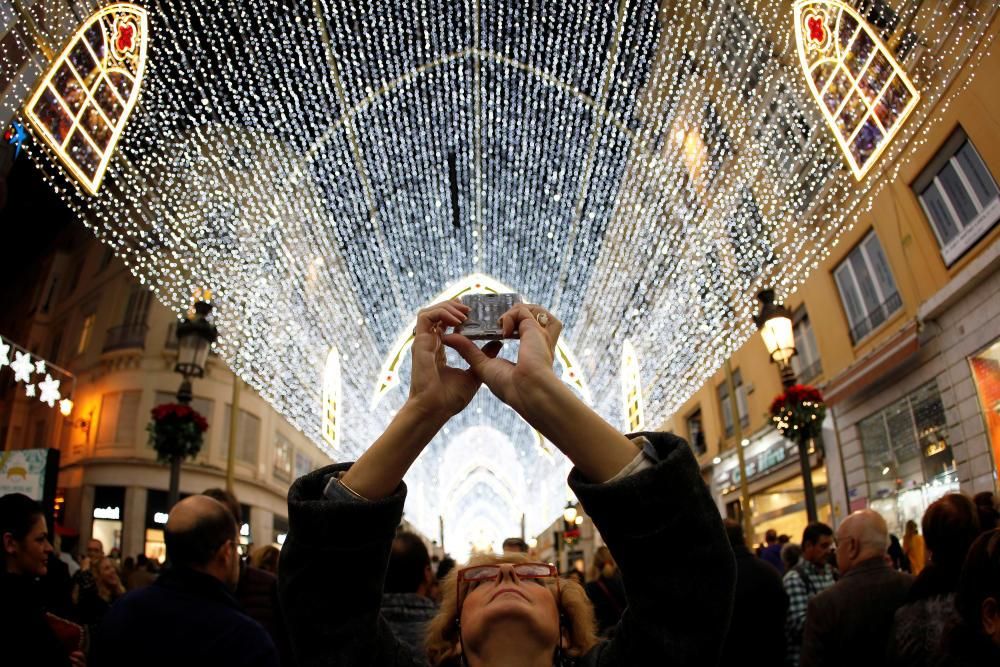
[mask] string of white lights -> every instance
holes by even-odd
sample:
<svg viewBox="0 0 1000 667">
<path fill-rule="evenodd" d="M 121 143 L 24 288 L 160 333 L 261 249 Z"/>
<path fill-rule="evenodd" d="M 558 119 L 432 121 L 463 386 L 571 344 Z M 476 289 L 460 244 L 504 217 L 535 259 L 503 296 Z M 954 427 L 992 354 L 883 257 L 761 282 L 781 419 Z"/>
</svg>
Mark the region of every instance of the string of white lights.
<svg viewBox="0 0 1000 667">
<path fill-rule="evenodd" d="M 150 58 L 140 99 L 96 197 L 83 192 L 41 144 L 26 147 L 58 194 L 164 303 L 181 313 L 195 287 L 213 288 L 222 358 L 298 428 L 323 445 L 324 365 L 335 347 L 341 368 L 335 457 L 352 459 L 367 447 L 405 398 L 405 391 L 391 392 L 373 409 L 369 400 L 386 356 L 420 308 L 449 285 L 477 272 L 509 285 L 558 314 L 598 411 L 623 428 L 622 344 L 632 342 L 644 421 L 653 428 L 669 416 L 751 335 L 754 294 L 767 286 L 786 296 L 814 270 L 905 161 L 899 157 L 922 143 L 955 78 L 989 48 L 995 3 L 867 3 L 862 13 L 908 74 L 921 99 L 870 171 L 856 181 L 809 91 L 798 59 L 791 4 L 744 0 L 607 0 L 575 3 L 413 2 L 366 5 L 343 0 L 155 1 L 147 4 Z M 491 396 L 481 393 L 410 471 L 409 520 L 431 536 L 444 517 L 446 545 L 457 550 L 517 527 L 522 510 L 531 535 L 548 525 L 566 501 L 565 459 L 541 455 L 532 429 Z M 480 437 L 517 456 L 488 459 L 467 483 L 468 469 L 445 464 Z M 41 22 L 51 43 L 82 18 L 56 12 Z M 453 225 L 448 162 L 455 155 L 458 216 Z M 22 21 L 13 28 L 24 46 L 35 40 Z M 402 363 L 397 380 L 405 386 L 409 364 Z M 504 474 L 516 461 L 524 477 Z"/>
</svg>

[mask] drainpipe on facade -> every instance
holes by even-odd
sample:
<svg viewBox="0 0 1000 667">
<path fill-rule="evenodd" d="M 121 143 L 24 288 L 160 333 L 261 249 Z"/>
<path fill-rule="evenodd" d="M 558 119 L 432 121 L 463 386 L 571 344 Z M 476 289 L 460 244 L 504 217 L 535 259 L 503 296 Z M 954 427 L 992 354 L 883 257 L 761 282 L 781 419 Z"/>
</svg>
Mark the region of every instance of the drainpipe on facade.
<svg viewBox="0 0 1000 667">
<path fill-rule="evenodd" d="M 742 427 L 736 390 L 730 361 L 727 357 L 724 366 L 728 393 L 730 398 L 730 405 L 733 421 L 740 477 L 741 503 L 741 514 L 743 522 L 744 538 L 748 547 L 753 548 L 754 538 L 752 515 L 744 453 Z"/>
<path fill-rule="evenodd" d="M 237 442 L 237 433 L 239 421 L 239 402 L 242 382 L 240 378 L 234 374 L 234 378 L 232 394 L 232 404 L 230 418 L 226 473 L 226 483 L 225 487 L 228 492 L 235 495 L 234 490 L 234 479 L 235 457 Z"/>
</svg>

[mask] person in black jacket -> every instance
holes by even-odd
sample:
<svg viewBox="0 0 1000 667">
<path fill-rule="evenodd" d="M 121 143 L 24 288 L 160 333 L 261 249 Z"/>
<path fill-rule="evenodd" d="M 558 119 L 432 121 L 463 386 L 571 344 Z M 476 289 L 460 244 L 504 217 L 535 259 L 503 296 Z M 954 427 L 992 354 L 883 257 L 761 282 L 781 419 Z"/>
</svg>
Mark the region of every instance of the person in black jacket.
<svg viewBox="0 0 1000 667">
<path fill-rule="evenodd" d="M 601 546 L 595 552 L 594 557 L 592 581 L 588 582 L 585 587 L 586 592 L 593 605 L 598 625 L 598 634 L 603 637 L 609 636 L 619 621 L 626 605 L 624 588 L 621 581 L 621 577 L 616 564 L 607 546 Z"/>
<path fill-rule="evenodd" d="M 187 664 L 210 665 L 239 665 L 245 667 L 276 667 L 279 663 L 275 645 L 263 627 L 244 613 L 232 594 L 239 578 L 239 541 L 236 520 L 224 505 L 207 496 L 195 495 L 180 501 L 170 511 L 165 529 L 166 552 L 170 565 L 153 584 L 127 594 L 110 609 L 98 631 L 95 664 L 101 667 L 121 667 L 139 665 L 150 667 L 177 667 Z"/>
<path fill-rule="evenodd" d="M 47 575 L 49 556 L 53 553 L 42 505 L 19 492 L 0 496 L 0 539 L 2 543 L 2 569 L 0 573 L 0 630 L 5 638 L 0 647 L 0 663 L 28 667 L 81 667 L 86 664 L 80 645 L 82 641 L 82 628 L 75 626 L 77 632 L 74 649 L 71 653 L 55 631 L 53 621 L 70 629 L 74 625 L 47 614 L 43 601 L 44 591 L 37 578 Z"/>
<path fill-rule="evenodd" d="M 785 623 L 789 601 L 782 582 L 782 577 L 769 562 L 755 556 L 746 545 L 742 526 L 738 522 L 728 519 L 724 522 L 727 535 L 736 559 L 736 587 L 732 618 L 728 635 L 723 648 L 720 664 L 729 665 L 740 664 L 746 660 L 748 647 L 753 647 L 754 654 L 761 656 L 769 664 L 782 665 L 785 657 Z"/>
<path fill-rule="evenodd" d="M 289 532 L 281 554 L 278 588 L 296 659 L 300 665 L 360 665 L 382 667 L 428 664 L 479 667 L 498 665 L 576 664 L 582 667 L 716 665 L 729 620 L 733 592 L 734 561 L 720 518 L 687 443 L 671 434 L 647 433 L 626 438 L 589 409 L 553 372 L 553 353 L 562 324 L 542 307 L 519 303 L 500 318 L 506 338 L 516 330 L 520 339 L 517 364 L 496 358 L 502 343 L 494 340 L 481 349 L 464 336 L 443 332 L 465 320 L 468 309 L 457 301 L 439 303 L 419 312 L 413 345 L 410 396 L 384 432 L 356 462 L 329 466 L 296 480 L 289 493 Z M 566 454 L 575 465 L 568 482 L 608 544 L 621 571 L 628 604 L 613 639 L 588 646 L 577 640 L 588 635 L 572 623 L 582 615 L 566 613 L 566 594 L 583 594 L 579 586 L 543 578 L 549 565 L 526 563 L 523 556 L 500 557 L 484 571 L 457 570 L 444 581 L 441 613 L 433 622 L 426 655 L 419 654 L 398 640 L 380 614 L 381 590 L 394 532 L 400 520 L 407 488 L 401 479 L 423 449 L 452 416 L 462 411 L 483 384 Z M 464 370 L 446 365 L 445 345 L 457 351 L 471 366 Z"/>
</svg>

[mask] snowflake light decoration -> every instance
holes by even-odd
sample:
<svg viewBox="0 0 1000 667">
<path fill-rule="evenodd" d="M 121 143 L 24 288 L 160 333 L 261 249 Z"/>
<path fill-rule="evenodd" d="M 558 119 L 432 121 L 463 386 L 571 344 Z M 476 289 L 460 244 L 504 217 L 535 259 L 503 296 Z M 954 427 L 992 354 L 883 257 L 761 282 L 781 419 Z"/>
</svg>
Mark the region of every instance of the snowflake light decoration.
<svg viewBox="0 0 1000 667">
<path fill-rule="evenodd" d="M 592 0 L 556 3 L 434 2 L 359 3 L 346 0 L 159 0 L 147 8 L 151 47 L 142 98 L 107 165 L 104 187 L 94 196 L 67 179 L 45 143 L 25 146 L 83 221 L 175 312 L 186 310 L 193 287 L 210 286 L 215 294 L 219 353 L 236 372 L 307 435 L 340 459 L 354 458 L 371 443 L 405 399 L 405 341 L 417 310 L 467 275 L 485 275 L 548 307 L 564 321 L 566 358 L 598 411 L 615 424 L 621 422 L 622 345 L 628 339 L 641 363 L 644 417 L 649 428 L 661 424 L 751 335 L 754 295 L 765 286 L 784 296 L 802 282 L 899 168 L 903 149 L 926 142 L 929 114 L 963 66 L 973 70 L 991 40 L 992 3 L 917 3 L 903 16 L 864 15 L 921 93 L 921 100 L 860 183 L 851 176 L 801 74 L 789 4 L 736 0 Z M 407 518 L 428 535 L 436 535 L 444 515 L 446 546 L 466 547 L 470 536 L 514 529 L 524 511 L 527 531 L 535 535 L 557 517 L 565 501 L 565 458 L 548 455 L 530 426 L 483 392 L 429 447 L 410 473 Z M 472 437 L 498 442 L 508 440 L 523 478 L 501 476 L 502 461 L 482 458 L 484 481 L 492 470 L 503 483 L 459 484 L 442 462 L 460 455 Z M 337 450 L 323 439 L 324 366 L 334 346 L 340 358 Z M 829 25 L 813 22 L 814 41 L 837 39 Z"/>
</svg>

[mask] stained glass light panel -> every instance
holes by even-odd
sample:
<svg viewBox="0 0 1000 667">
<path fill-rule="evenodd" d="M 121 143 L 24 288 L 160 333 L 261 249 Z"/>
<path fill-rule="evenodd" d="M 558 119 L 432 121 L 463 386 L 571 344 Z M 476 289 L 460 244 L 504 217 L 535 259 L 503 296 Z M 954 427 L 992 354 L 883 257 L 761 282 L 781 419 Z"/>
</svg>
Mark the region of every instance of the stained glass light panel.
<svg viewBox="0 0 1000 667">
<path fill-rule="evenodd" d="M 900 65 L 872 27 L 850 6 L 834 0 L 806 0 L 795 3 L 794 16 L 798 52 L 807 83 L 857 180 L 861 180 L 875 163 L 918 102 L 919 94 Z"/>
<path fill-rule="evenodd" d="M 63 165 L 91 194 L 96 194 L 119 138 L 137 101 L 145 67 L 147 44 L 147 22 L 145 9 L 129 3 L 116 3 L 98 10 L 79 28 L 42 78 L 28 102 L 25 111 L 30 124 L 56 154 Z"/>
</svg>

